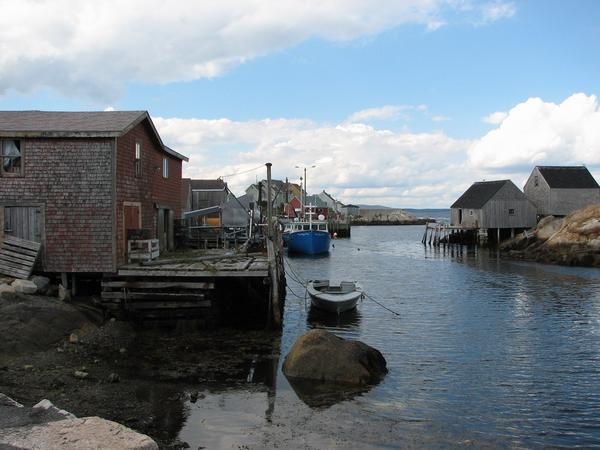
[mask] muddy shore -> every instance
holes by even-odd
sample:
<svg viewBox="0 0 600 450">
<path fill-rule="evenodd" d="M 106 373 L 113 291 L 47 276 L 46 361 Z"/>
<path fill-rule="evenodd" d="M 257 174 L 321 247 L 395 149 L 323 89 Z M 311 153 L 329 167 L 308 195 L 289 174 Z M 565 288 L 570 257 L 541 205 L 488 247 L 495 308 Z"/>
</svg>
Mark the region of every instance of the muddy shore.
<svg viewBox="0 0 600 450">
<path fill-rule="evenodd" d="M 120 423 L 150 436 L 163 448 L 187 448 L 187 444 L 176 440 L 186 414 L 186 403 L 203 401 L 201 391 L 227 389 L 239 383 L 247 389 L 248 372 L 257 359 L 266 360 L 279 358 L 279 334 L 265 331 L 197 330 L 191 322 L 180 328 L 145 328 L 113 320 L 102 324 L 92 320 L 74 306 L 63 303 L 54 298 L 3 293 L 0 297 L 0 339 L 3 343 L 0 353 L 0 391 L 25 405 L 33 405 L 44 397 L 79 417 L 98 416 Z M 266 390 L 266 386 L 258 384 L 254 388 Z M 41 333 L 45 321 L 47 333 Z M 19 345 L 7 345 L 18 341 Z"/>
</svg>

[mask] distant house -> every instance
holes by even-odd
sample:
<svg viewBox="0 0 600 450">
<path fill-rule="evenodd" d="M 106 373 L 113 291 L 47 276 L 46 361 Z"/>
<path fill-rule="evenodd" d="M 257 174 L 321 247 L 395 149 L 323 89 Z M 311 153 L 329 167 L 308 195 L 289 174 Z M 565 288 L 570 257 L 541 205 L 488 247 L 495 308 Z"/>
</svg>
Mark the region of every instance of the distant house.
<svg viewBox="0 0 600 450">
<path fill-rule="evenodd" d="M 348 204 L 343 206 L 342 206 L 341 210 L 342 214 L 348 218 L 357 217 L 360 215 L 360 207 L 356 205 Z"/>
<path fill-rule="evenodd" d="M 328 193 L 324 190 L 322 192 L 317 195 L 321 198 L 320 199 L 324 201 L 327 207 L 336 213 L 341 213 L 342 211 L 341 210 L 343 206 L 342 202 L 339 201 L 335 199 Z"/>
<path fill-rule="evenodd" d="M 587 168 L 583 166 L 535 166 L 524 188 L 525 195 L 536 205 L 539 216 L 553 215 L 558 216 L 564 216 L 575 210 L 594 204 L 600 203 L 600 187 Z"/>
<path fill-rule="evenodd" d="M 451 225 L 467 229 L 509 229 L 513 230 L 529 228 L 536 225 L 536 207 L 513 182 L 509 180 L 494 181 L 475 182 L 451 207 Z"/>
<path fill-rule="evenodd" d="M 42 243 L 41 267 L 43 271 L 59 273 L 110 273 L 127 260 L 128 230 L 146 229 L 150 238 L 159 238 L 161 250 L 174 248 L 174 219 L 181 215 L 182 164 L 187 158 L 164 145 L 148 113 L 143 111 L 74 112 L 4 111 L 0 113 L 0 221 L 0 240 L 9 235 Z"/>
<path fill-rule="evenodd" d="M 291 196 L 286 191 L 286 183 L 280 180 L 272 179 L 271 182 L 271 199 L 273 208 L 281 208 L 286 202 L 286 193 L 287 193 L 288 201 Z M 261 201 L 266 203 L 267 199 L 267 180 L 262 180 L 261 182 L 250 185 L 245 192 L 251 202 L 257 204 L 260 198 Z"/>
<path fill-rule="evenodd" d="M 221 179 L 187 179 L 183 181 L 190 186 L 187 195 L 186 213 L 184 215 L 194 227 L 204 225 L 218 227 L 243 227 L 247 226 L 249 219 L 247 207 L 235 197 L 228 188 L 226 183 Z"/>
</svg>

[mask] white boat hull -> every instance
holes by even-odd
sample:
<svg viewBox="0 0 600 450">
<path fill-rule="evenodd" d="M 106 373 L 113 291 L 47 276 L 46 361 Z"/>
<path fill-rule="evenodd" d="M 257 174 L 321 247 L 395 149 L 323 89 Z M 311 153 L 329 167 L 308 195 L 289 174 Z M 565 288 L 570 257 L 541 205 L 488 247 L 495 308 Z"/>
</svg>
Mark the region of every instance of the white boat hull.
<svg viewBox="0 0 600 450">
<path fill-rule="evenodd" d="M 339 314 L 345 311 L 354 309 L 363 293 L 355 288 L 347 292 L 328 292 L 321 289 L 317 289 L 314 285 L 325 283 L 322 281 L 310 281 L 307 286 L 307 290 L 311 298 L 311 303 L 314 307 L 322 310 Z"/>
</svg>

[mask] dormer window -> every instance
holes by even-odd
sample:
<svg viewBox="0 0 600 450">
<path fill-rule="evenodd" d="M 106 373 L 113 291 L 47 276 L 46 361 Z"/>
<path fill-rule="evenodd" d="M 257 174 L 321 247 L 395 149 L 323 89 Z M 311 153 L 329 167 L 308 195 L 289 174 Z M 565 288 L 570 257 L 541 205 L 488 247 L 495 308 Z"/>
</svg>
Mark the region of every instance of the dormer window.
<svg viewBox="0 0 600 450">
<path fill-rule="evenodd" d="M 19 140 L 5 139 L 0 141 L 0 173 L 4 176 L 23 176 L 23 161 L 21 149 L 21 143 Z"/>
</svg>

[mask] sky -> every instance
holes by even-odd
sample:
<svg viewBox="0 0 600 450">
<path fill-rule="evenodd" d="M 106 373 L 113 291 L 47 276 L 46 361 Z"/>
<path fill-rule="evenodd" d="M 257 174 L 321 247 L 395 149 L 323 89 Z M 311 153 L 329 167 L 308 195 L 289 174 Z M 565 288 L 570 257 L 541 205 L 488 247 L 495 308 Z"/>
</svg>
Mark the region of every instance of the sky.
<svg viewBox="0 0 600 450">
<path fill-rule="evenodd" d="M 297 182 L 306 166 L 309 192 L 325 190 L 346 203 L 385 205 L 395 207 L 448 207 L 475 181 L 511 178 L 521 189 L 535 165 L 586 165 L 600 181 L 600 2 L 594 0 L 492 1 L 455 0 L 300 0 L 142 1 L 0 0 L 0 110 L 148 110 L 165 144 L 190 157 L 183 175 L 194 178 L 224 178 L 235 193 L 241 194 L 249 184 L 266 177 L 265 162 L 273 163 L 273 177 Z"/>
</svg>

